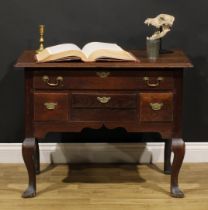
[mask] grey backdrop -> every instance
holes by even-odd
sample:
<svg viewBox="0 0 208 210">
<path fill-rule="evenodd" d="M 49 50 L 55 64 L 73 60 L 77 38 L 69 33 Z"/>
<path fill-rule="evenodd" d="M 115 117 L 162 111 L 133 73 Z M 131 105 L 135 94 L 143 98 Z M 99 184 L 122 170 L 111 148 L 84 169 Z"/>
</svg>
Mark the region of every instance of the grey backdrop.
<svg viewBox="0 0 208 210">
<path fill-rule="evenodd" d="M 1 0 L 0 5 L 0 114 L 0 142 L 21 142 L 23 137 L 23 115 L 24 111 L 23 102 L 24 98 L 23 93 L 23 72 L 13 68 L 16 59 L 24 49 L 36 49 L 38 46 L 38 33 L 37 26 L 42 23 L 46 25 L 46 45 L 51 45 L 66 42 L 72 42 L 81 46 L 90 41 L 97 41 L 116 42 L 126 49 L 143 49 L 145 46 L 145 36 L 151 32 L 143 23 L 146 17 L 151 17 L 161 13 L 169 13 L 175 16 L 176 20 L 173 31 L 164 39 L 164 44 L 166 48 L 182 48 L 192 60 L 196 68 L 185 71 L 184 98 L 184 139 L 187 141 L 208 141 L 208 65 L 207 61 L 208 57 L 208 23 L 207 18 L 208 2 L 204 0 L 140 0 L 32 0 Z M 84 134 L 90 139 L 90 132 Z M 117 131 L 117 138 L 122 132 Z M 56 137 L 54 137 L 50 140 L 56 140 Z M 124 137 L 128 138 L 128 134 Z"/>
</svg>

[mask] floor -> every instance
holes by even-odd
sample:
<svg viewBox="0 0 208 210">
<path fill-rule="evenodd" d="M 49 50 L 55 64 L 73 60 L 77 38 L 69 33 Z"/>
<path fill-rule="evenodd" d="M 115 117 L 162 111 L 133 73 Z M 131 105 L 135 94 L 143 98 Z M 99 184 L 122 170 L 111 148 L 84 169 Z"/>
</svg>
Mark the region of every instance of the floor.
<svg viewBox="0 0 208 210">
<path fill-rule="evenodd" d="M 151 209 L 158 210 L 208 210 L 208 164 L 184 164 L 181 171 L 180 178 L 180 184 L 185 193 L 186 197 L 182 199 L 174 199 L 169 196 L 169 176 L 162 173 L 163 164 L 155 165 L 144 165 L 124 164 L 120 165 L 116 164 L 105 164 L 59 165 L 41 165 L 42 173 L 37 178 L 37 197 L 30 199 L 22 199 L 21 194 L 27 185 L 27 175 L 26 170 L 23 164 L 0 164 L 0 210 L 6 210 L 10 209 L 17 210 L 56 210 L 61 210 L 65 209 L 76 210 L 87 210 L 91 209 L 98 210 L 135 210 L 143 209 L 147 210 Z"/>
</svg>

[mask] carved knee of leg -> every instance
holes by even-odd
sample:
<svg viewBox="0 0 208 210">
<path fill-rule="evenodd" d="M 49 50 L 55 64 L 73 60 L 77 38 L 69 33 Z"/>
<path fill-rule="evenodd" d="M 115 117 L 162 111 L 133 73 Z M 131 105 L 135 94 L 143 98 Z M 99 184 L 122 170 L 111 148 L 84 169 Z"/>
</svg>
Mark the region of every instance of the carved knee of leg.
<svg viewBox="0 0 208 210">
<path fill-rule="evenodd" d="M 184 154 L 185 150 L 185 142 L 181 139 L 173 139 L 172 142 L 172 150 L 174 153 L 177 152 L 183 152 Z"/>
</svg>

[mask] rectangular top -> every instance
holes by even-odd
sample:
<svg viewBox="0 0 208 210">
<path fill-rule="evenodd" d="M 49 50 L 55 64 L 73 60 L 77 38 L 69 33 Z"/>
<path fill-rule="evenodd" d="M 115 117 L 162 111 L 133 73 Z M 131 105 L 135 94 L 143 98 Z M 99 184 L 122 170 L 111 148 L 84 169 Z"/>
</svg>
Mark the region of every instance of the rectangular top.
<svg viewBox="0 0 208 210">
<path fill-rule="evenodd" d="M 149 61 L 146 55 L 146 51 L 142 51 L 134 50 L 135 51 L 130 51 L 132 54 L 140 60 L 140 62 L 124 62 L 126 61 L 118 62 L 107 62 L 109 61 L 101 62 L 88 62 L 76 61 L 60 62 L 38 63 L 36 62 L 35 57 L 35 51 L 24 51 L 23 53 L 18 59 L 15 65 L 15 67 L 26 68 L 189 68 L 193 67 L 192 63 L 190 61 L 184 53 L 180 50 L 173 50 L 173 52 L 172 53 L 162 54 L 160 56 L 156 61 Z"/>
</svg>

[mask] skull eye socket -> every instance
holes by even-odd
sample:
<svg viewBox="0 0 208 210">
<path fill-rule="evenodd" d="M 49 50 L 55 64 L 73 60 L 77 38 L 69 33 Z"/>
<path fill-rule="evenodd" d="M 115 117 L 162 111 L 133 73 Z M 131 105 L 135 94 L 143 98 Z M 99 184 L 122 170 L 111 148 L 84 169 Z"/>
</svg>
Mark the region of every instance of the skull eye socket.
<svg viewBox="0 0 208 210">
<path fill-rule="evenodd" d="M 160 17 L 160 21 L 165 21 L 165 18 L 164 17 Z"/>
</svg>

